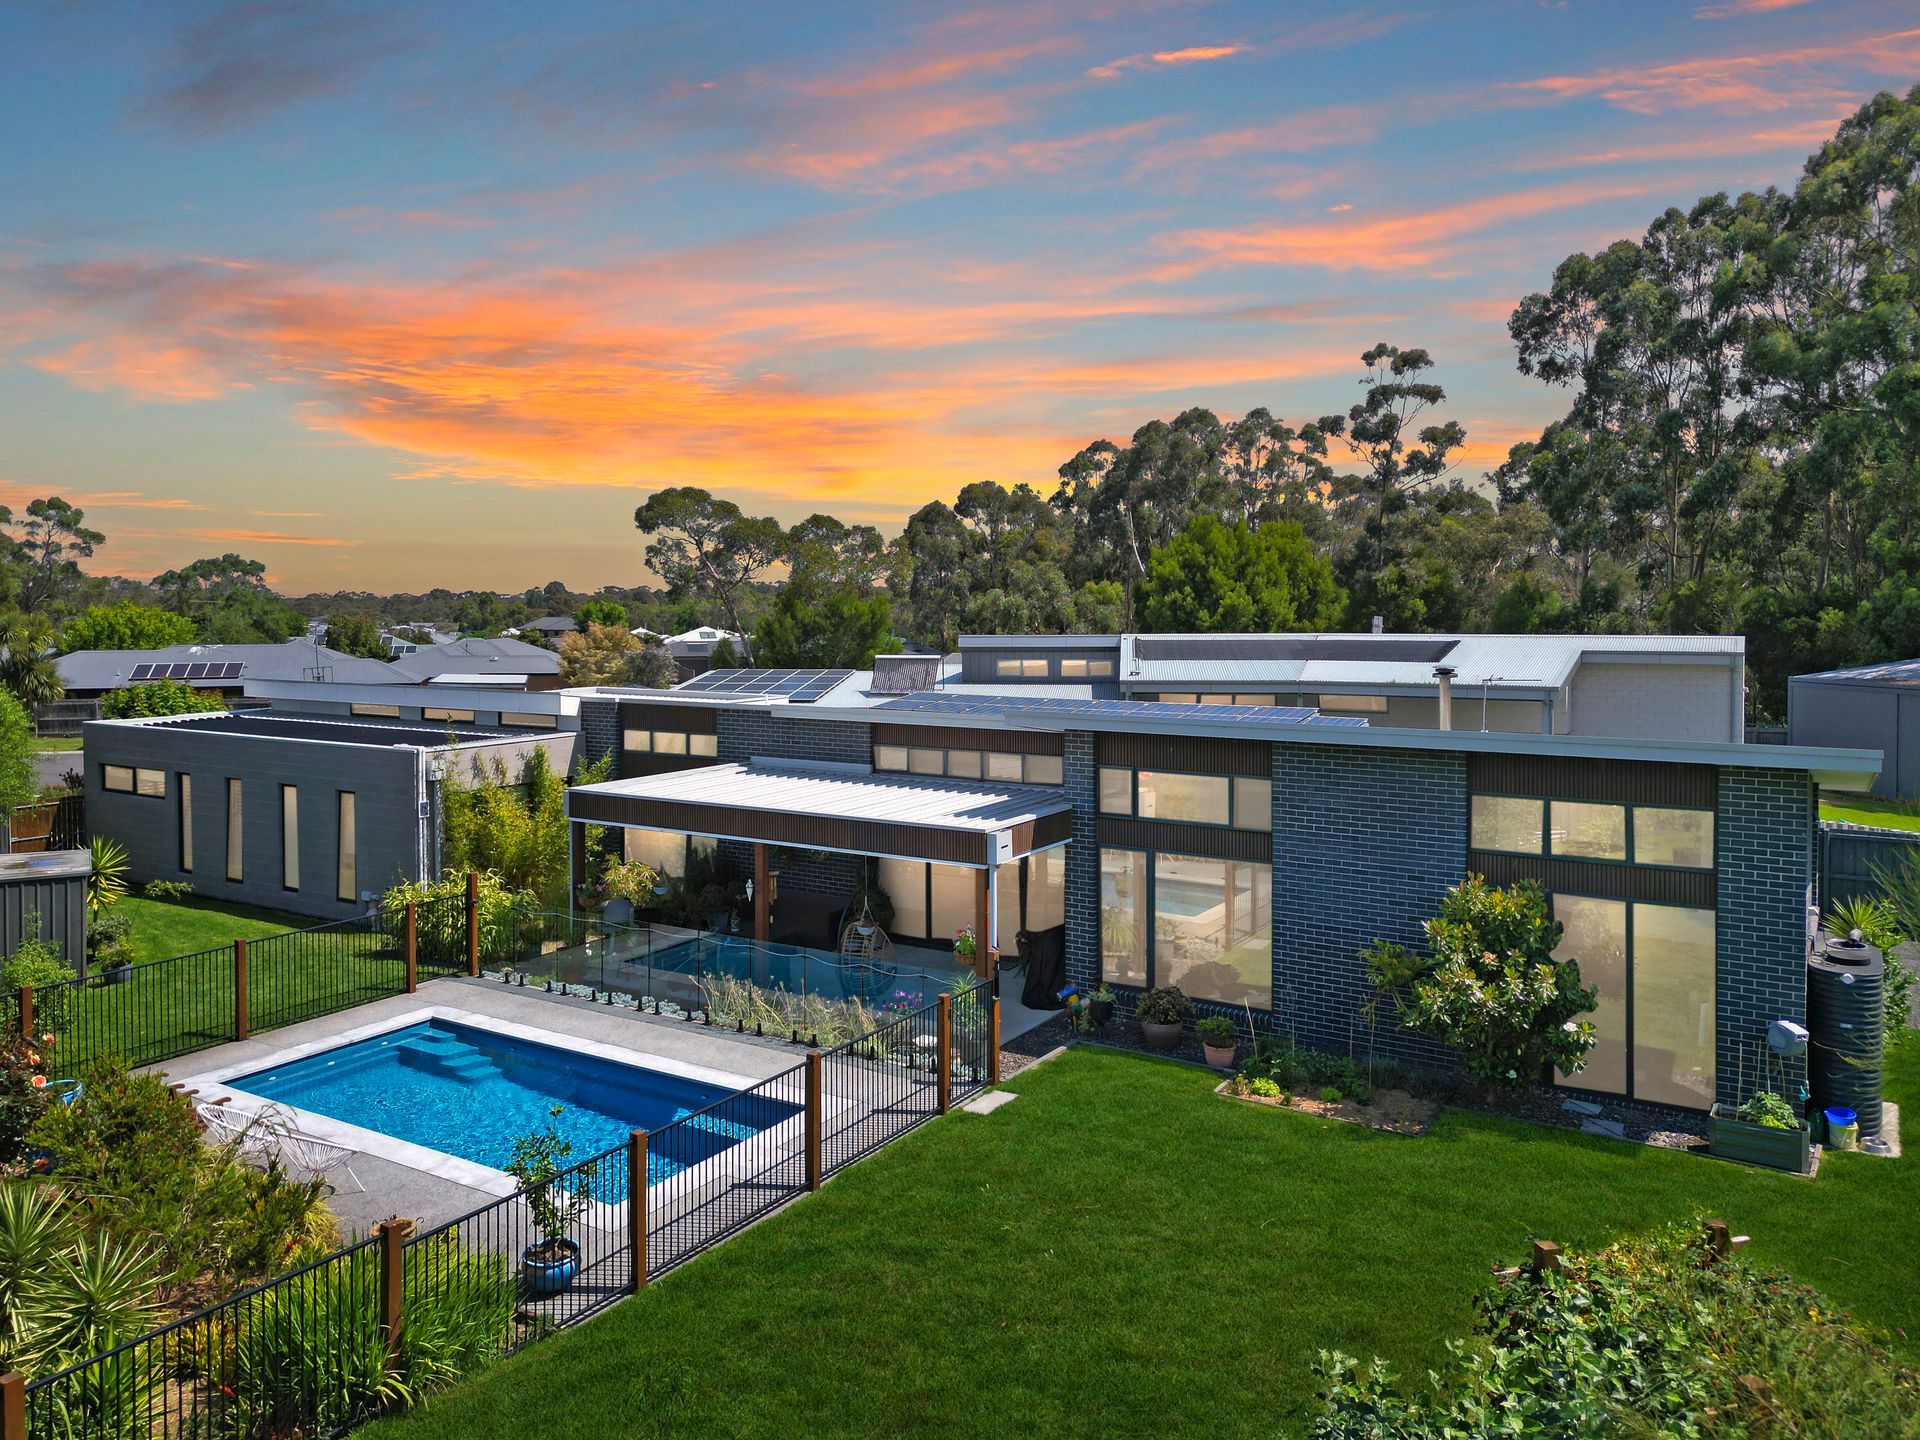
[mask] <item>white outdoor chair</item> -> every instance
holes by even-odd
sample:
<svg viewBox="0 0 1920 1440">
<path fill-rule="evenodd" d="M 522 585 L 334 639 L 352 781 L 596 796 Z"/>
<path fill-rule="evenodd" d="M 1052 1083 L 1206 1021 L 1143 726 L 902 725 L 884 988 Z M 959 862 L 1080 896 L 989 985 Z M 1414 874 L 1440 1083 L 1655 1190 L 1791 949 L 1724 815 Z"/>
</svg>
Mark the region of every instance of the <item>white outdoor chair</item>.
<svg viewBox="0 0 1920 1440">
<path fill-rule="evenodd" d="M 331 1177 L 337 1172 L 351 1182 L 354 1193 L 365 1193 L 365 1187 L 350 1166 L 355 1150 L 300 1131 L 290 1112 L 276 1104 L 264 1107 L 257 1115 L 249 1116 L 218 1103 L 202 1102 L 196 1109 L 217 1143 L 231 1145 L 237 1153 L 279 1157 L 291 1170 L 325 1182 L 336 1193 L 345 1193 Z"/>
</svg>

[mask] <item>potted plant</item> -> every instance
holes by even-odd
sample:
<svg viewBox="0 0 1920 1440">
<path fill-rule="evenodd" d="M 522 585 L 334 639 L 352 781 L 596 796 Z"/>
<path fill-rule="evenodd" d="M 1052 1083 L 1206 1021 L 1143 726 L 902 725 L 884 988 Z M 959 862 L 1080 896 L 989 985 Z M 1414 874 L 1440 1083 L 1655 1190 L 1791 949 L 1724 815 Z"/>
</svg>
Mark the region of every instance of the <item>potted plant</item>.
<svg viewBox="0 0 1920 1440">
<path fill-rule="evenodd" d="M 1810 1137 L 1808 1127 L 1782 1097 L 1770 1091 L 1757 1092 L 1737 1108 L 1716 1104 L 1711 1109 L 1709 1147 L 1712 1155 L 1804 1174 L 1809 1163 Z"/>
<path fill-rule="evenodd" d="M 131 940 L 131 933 L 134 923 L 131 916 L 120 910 L 104 910 L 89 918 L 86 938 L 89 972 L 98 974 L 104 984 L 121 984 L 130 977 L 134 956 Z"/>
<path fill-rule="evenodd" d="M 1136 1007 L 1136 1014 L 1149 1047 L 1160 1050 L 1169 1050 L 1178 1045 L 1193 1011 L 1192 1003 L 1177 986 L 1168 985 L 1153 989 L 1142 996 Z"/>
<path fill-rule="evenodd" d="M 532 1216 L 536 1239 L 524 1248 L 521 1263 L 522 1283 L 529 1294 L 541 1296 L 564 1292 L 577 1276 L 581 1251 L 567 1233 L 590 1201 L 594 1167 L 568 1168 L 573 1146 L 554 1124 L 565 1109 L 557 1104 L 551 1108 L 547 1124 L 516 1141 L 506 1172 L 521 1183 L 524 1200 Z"/>
<path fill-rule="evenodd" d="M 1092 1020 L 1095 1025 L 1103 1027 L 1111 1022 L 1114 1015 L 1116 1000 L 1115 994 L 1109 985 L 1102 981 L 1090 998 L 1089 1006 Z"/>
<path fill-rule="evenodd" d="M 1211 1066 L 1224 1069 L 1232 1067 L 1237 1047 L 1237 1037 L 1233 1022 L 1225 1016 L 1211 1015 L 1196 1022 L 1195 1031 L 1204 1048 L 1206 1063 Z"/>
<path fill-rule="evenodd" d="M 977 939 L 973 926 L 967 925 L 956 932 L 953 945 L 953 952 L 957 959 L 971 962 L 976 954 L 978 945 Z"/>
</svg>

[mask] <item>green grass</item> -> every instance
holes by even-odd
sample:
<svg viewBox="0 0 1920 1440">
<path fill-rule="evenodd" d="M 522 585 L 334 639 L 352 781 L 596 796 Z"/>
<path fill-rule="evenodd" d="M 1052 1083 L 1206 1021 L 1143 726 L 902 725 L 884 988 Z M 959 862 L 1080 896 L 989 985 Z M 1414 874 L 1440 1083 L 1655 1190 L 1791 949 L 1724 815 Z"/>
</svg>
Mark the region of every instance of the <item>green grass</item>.
<svg viewBox="0 0 1920 1440">
<path fill-rule="evenodd" d="M 449 1440 L 488 1432 L 548 1440 L 609 1435 L 1197 1436 L 1209 1440 L 1301 1433 L 1315 1410 L 1314 1354 L 1323 1347 L 1386 1357 L 1407 1373 L 1445 1362 L 1444 1339 L 1464 1334 L 1491 1262 L 1518 1262 L 1535 1236 L 1580 1249 L 1708 1212 L 1753 1236 L 1750 1254 L 1813 1284 L 1872 1323 L 1906 1330 L 1895 1342 L 1909 1358 L 1920 1354 L 1920 1272 L 1911 1241 L 1920 1203 L 1920 1157 L 1828 1156 L 1814 1181 L 1462 1111 L 1448 1111 L 1417 1140 L 1213 1096 L 1216 1075 L 1172 1064 L 1082 1048 L 1009 1082 L 1021 1098 L 989 1117 L 957 1112 L 845 1172 L 821 1192 L 676 1271 L 597 1321 L 534 1346 L 481 1377 L 369 1432 L 381 1440 Z M 1890 1097 L 1920 1116 L 1920 1043 L 1910 1041 L 1892 1060 Z"/>
<path fill-rule="evenodd" d="M 91 1058 L 112 1052 L 139 1064 L 234 1038 L 236 1018 L 234 940 L 257 942 L 315 926 L 313 918 L 197 897 L 183 901 L 160 901 L 129 894 L 116 904 L 134 918 L 135 969 L 124 984 L 92 983 L 70 996 L 71 1013 L 58 1054 L 68 1070 L 78 1070 Z M 248 1013 L 250 1028 L 257 1030 L 394 994 L 404 987 L 404 964 L 398 950 L 377 934 L 341 927 L 253 946 L 249 958 Z"/>
<path fill-rule="evenodd" d="M 1909 802 L 1893 801 L 1850 795 L 1843 797 L 1823 795 L 1819 807 L 1820 820 L 1836 821 L 1868 826 L 1920 831 L 1920 809 Z"/>
<path fill-rule="evenodd" d="M 82 737 L 41 737 L 34 740 L 34 750 L 45 753 L 56 753 L 79 752 L 83 747 Z"/>
</svg>

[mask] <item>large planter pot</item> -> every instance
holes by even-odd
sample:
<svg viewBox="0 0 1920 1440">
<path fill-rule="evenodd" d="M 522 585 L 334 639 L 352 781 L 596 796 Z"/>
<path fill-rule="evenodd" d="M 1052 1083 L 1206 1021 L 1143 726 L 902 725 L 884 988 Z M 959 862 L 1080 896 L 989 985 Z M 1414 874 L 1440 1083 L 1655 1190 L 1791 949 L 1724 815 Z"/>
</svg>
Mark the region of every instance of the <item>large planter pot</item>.
<svg viewBox="0 0 1920 1440">
<path fill-rule="evenodd" d="M 1203 1043 L 1205 1061 L 1211 1067 L 1224 1069 L 1232 1067 L 1237 1051 L 1237 1045 L 1217 1046 Z"/>
<path fill-rule="evenodd" d="M 1141 1026 L 1145 1040 L 1149 1047 L 1158 1050 L 1172 1050 L 1178 1046 L 1185 1032 L 1184 1023 L 1166 1023 L 1142 1021 Z"/>
<path fill-rule="evenodd" d="M 132 969 L 130 965 L 122 964 L 109 967 L 101 972 L 103 983 L 109 985 L 118 985 L 126 983 L 131 977 Z"/>
<path fill-rule="evenodd" d="M 1096 997 L 1089 1001 L 1090 1016 L 1096 1025 L 1105 1026 L 1112 1021 L 1115 1010 L 1115 1002 L 1112 998 L 1104 999 Z"/>
<path fill-rule="evenodd" d="M 541 1259 L 535 1257 L 535 1249 L 551 1248 L 546 1246 L 529 1246 L 522 1252 L 521 1273 L 523 1287 L 530 1294 L 540 1296 L 556 1294 L 568 1289 L 579 1272 L 580 1247 L 569 1239 L 558 1242 L 563 1254 L 559 1259 Z"/>
<path fill-rule="evenodd" d="M 1716 1156 L 1802 1174 L 1808 1169 L 1810 1154 L 1810 1135 L 1804 1122 L 1795 1130 L 1783 1130 L 1737 1119 L 1722 1106 L 1716 1104 L 1710 1113 L 1710 1152 Z"/>
</svg>

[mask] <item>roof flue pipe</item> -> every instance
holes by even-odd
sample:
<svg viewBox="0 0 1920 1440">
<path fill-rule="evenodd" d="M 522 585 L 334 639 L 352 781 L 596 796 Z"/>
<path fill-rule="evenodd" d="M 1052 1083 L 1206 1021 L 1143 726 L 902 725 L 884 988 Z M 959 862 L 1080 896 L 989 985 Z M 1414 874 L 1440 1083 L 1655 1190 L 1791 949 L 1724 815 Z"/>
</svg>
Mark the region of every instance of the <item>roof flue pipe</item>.
<svg viewBox="0 0 1920 1440">
<path fill-rule="evenodd" d="M 1452 730 L 1452 683 L 1456 670 L 1450 666 L 1442 665 L 1435 667 L 1433 673 L 1438 685 L 1438 728 L 1443 731 Z"/>
</svg>

